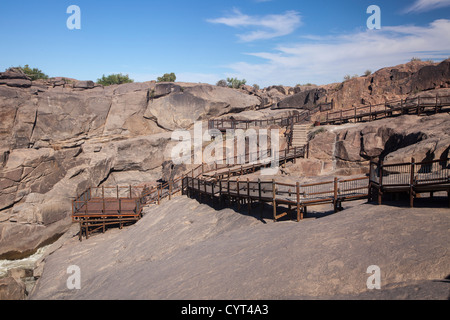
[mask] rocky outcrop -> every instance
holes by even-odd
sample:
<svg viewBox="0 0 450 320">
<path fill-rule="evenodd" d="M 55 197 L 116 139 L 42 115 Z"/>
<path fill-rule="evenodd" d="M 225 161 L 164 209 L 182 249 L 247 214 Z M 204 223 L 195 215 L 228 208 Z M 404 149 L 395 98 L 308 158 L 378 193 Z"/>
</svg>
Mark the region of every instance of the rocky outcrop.
<svg viewBox="0 0 450 320">
<path fill-rule="evenodd" d="M 2 73 L 0 73 L 0 85 L 5 85 L 9 87 L 27 88 L 31 87 L 32 83 L 30 78 L 21 70 L 16 68 L 12 68 Z"/>
<path fill-rule="evenodd" d="M 321 127 L 312 131 L 314 136 L 309 143 L 309 154 L 310 160 L 316 160 L 322 163 L 321 174 L 336 173 L 346 175 L 367 173 L 369 161 L 373 160 L 377 161 L 381 159 L 388 163 L 398 163 L 409 162 L 413 156 L 416 161 L 434 160 L 448 157 L 450 148 L 450 115 L 445 113 L 426 117 L 408 116 L 407 115 L 392 119 L 385 119 L 374 122 L 362 124 L 351 124 L 340 126 Z"/>
<path fill-rule="evenodd" d="M 18 280 L 11 276 L 7 276 L 9 277 L 1 278 L 0 281 L 0 300 L 24 300 L 26 297 L 26 287 L 24 283 Z"/>
<path fill-rule="evenodd" d="M 91 186 L 106 184 L 131 184 L 152 183 L 160 179 L 167 180 L 186 168 L 173 166 L 168 160 L 172 146 L 171 131 L 178 129 L 190 129 L 195 122 L 236 114 L 251 119 L 293 114 L 299 110 L 313 109 L 322 103 L 333 101 L 336 107 L 382 102 L 394 98 L 422 94 L 421 89 L 434 96 L 437 88 L 449 86 L 449 59 L 439 64 L 416 62 L 380 70 L 370 76 L 353 79 L 337 85 L 288 87 L 274 86 L 259 90 L 246 86 L 239 90 L 204 84 L 143 82 L 104 87 L 93 82 L 64 78 L 32 81 L 20 70 L 12 69 L 0 74 L 0 183 L 0 259 L 22 257 L 35 251 L 38 247 L 64 232 L 70 224 L 71 197 Z M 299 169 L 313 173 L 325 173 L 335 169 L 346 174 L 361 172 L 369 160 L 379 157 L 394 161 L 414 155 L 420 160 L 440 157 L 448 153 L 449 120 L 444 116 L 427 118 L 401 117 L 393 121 L 389 119 L 366 125 L 348 125 L 316 134 L 310 146 L 310 159 Z"/>
<path fill-rule="evenodd" d="M 178 197 L 159 206 L 145 208 L 145 216 L 134 227 L 90 238 L 87 243 L 70 238 L 62 247 L 46 258 L 44 270 L 30 298 L 38 300 L 55 299 L 87 300 L 92 299 L 225 299 L 335 299 L 344 298 L 357 299 L 360 293 L 367 299 L 448 299 L 448 284 L 444 283 L 450 261 L 448 249 L 450 223 L 447 208 L 432 207 L 410 208 L 391 206 L 376 206 L 366 203 L 348 202 L 344 211 L 324 217 L 323 210 L 330 210 L 329 206 L 308 208 L 308 219 L 301 223 L 263 223 L 244 210 L 240 213 L 230 208 L 219 210 L 185 197 Z M 72 264 L 81 267 L 81 290 L 68 290 L 67 285 L 67 267 Z M 381 270 L 381 290 L 368 291 L 366 284 L 370 274 L 366 274 L 367 268 L 375 263 Z M 410 286 L 417 280 L 441 286 L 428 290 Z M 264 219 L 270 219 L 272 212 L 268 209 L 264 214 Z M 404 289 L 391 296 L 390 288 Z M 172 314 L 179 314 L 179 309 Z"/>
<path fill-rule="evenodd" d="M 341 83 L 330 84 L 317 87 L 304 87 L 299 89 L 277 90 L 278 94 L 282 94 L 272 107 L 275 108 L 289 108 L 306 109 L 310 110 L 322 104 L 332 102 L 335 110 L 346 108 L 380 104 L 390 101 L 404 99 L 423 91 L 450 87 L 450 58 L 438 64 L 426 61 L 414 61 L 404 64 L 392 67 L 383 68 L 368 76 L 356 77 L 345 81 Z"/>
<path fill-rule="evenodd" d="M 229 113 L 255 109 L 260 105 L 260 100 L 254 96 L 251 96 L 240 91 L 222 87 L 209 85 L 199 85 L 180 88 L 172 85 L 171 87 L 163 84 L 155 86 L 155 95 L 171 90 L 173 93 L 158 99 L 150 101 L 144 115 L 145 119 L 154 119 L 160 127 L 168 130 L 183 129 L 189 128 L 195 121 L 203 120 Z"/>
<path fill-rule="evenodd" d="M 130 184 L 153 183 L 164 177 L 162 163 L 170 158 L 171 142 L 171 130 L 190 128 L 195 121 L 232 112 L 256 109 L 260 100 L 241 91 L 202 84 L 144 82 L 102 87 L 90 81 L 81 81 L 63 78 L 32 81 L 19 70 L 11 69 L 0 74 L 0 203 L 0 259 L 8 258 L 13 259 L 23 257 L 32 253 L 39 247 L 66 231 L 71 222 L 71 198 L 88 187 L 104 184 Z M 23 81 L 23 85 L 17 85 L 16 80 Z"/>
</svg>

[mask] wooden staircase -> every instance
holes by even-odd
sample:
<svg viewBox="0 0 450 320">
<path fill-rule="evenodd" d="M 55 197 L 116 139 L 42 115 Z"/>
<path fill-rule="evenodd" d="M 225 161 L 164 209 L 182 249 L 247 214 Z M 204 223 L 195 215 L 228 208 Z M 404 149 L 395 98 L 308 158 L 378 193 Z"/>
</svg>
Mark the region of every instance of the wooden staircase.
<svg viewBox="0 0 450 320">
<path fill-rule="evenodd" d="M 308 141 L 308 136 L 310 124 L 299 124 L 297 125 L 293 125 L 293 128 L 292 147 L 302 147 L 307 145 Z"/>
</svg>

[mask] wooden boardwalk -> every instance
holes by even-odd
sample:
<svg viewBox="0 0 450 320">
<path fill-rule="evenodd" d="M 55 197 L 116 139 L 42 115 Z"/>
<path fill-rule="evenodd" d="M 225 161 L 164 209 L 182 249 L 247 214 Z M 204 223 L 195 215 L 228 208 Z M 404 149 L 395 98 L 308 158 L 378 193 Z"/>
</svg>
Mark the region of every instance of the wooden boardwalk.
<svg viewBox="0 0 450 320">
<path fill-rule="evenodd" d="M 119 226 L 121 229 L 124 225 L 138 221 L 142 216 L 142 208 L 139 193 L 143 191 L 143 187 L 107 187 L 95 188 L 91 187 L 75 198 L 72 202 L 72 221 L 80 223 L 80 228 L 79 239 L 82 239 L 83 234 L 88 238 L 91 233 L 100 230 L 104 232 L 107 227 L 112 226 Z M 124 196 L 123 192 L 124 188 L 129 195 Z"/>
<path fill-rule="evenodd" d="M 80 224 L 79 239 L 84 235 L 88 238 L 91 233 L 98 231 L 105 231 L 108 226 L 120 226 L 138 221 L 142 216 L 142 208 L 147 205 L 154 204 L 159 204 L 165 199 L 171 200 L 172 196 L 180 192 L 185 194 L 188 188 L 187 183 L 187 178 L 201 178 L 205 181 L 224 179 L 249 173 L 271 166 L 272 161 L 263 161 L 236 165 L 238 158 L 230 159 L 232 164 L 201 164 L 186 174 L 171 181 L 150 187 L 146 186 L 103 187 L 89 188 L 72 201 L 72 220 Z M 273 155 L 275 161 L 279 164 L 285 163 L 305 156 L 306 152 L 304 147 L 300 148 L 290 148 L 280 151 L 277 156 Z M 272 155 L 270 149 L 265 151 L 265 155 L 271 160 Z M 245 154 L 242 161 L 247 161 L 252 158 L 250 154 Z"/>
<path fill-rule="evenodd" d="M 375 121 L 379 119 L 407 114 L 416 114 L 418 115 L 429 112 L 441 112 L 443 108 L 450 107 L 450 96 L 436 96 L 432 97 L 417 97 L 391 101 L 384 103 L 359 107 L 343 108 L 340 110 L 323 112 L 323 110 L 334 109 L 335 105 L 333 102 L 319 105 L 313 110 L 301 110 L 302 112 L 291 116 L 278 118 L 255 120 L 233 119 L 235 118 L 211 120 L 208 123 L 208 129 L 217 129 L 221 131 L 240 129 L 248 129 L 252 127 L 267 127 L 271 125 L 278 125 L 282 127 L 288 127 L 297 124 L 303 123 L 314 113 L 321 111 L 318 122 L 323 125 L 336 124 L 341 124 L 351 122 Z"/>
<path fill-rule="evenodd" d="M 249 213 L 257 204 L 260 209 L 265 202 L 273 206 L 273 217 L 275 221 L 289 214 L 293 214 L 299 222 L 303 219 L 308 207 L 323 204 L 332 204 L 335 212 L 341 208 L 343 202 L 367 198 L 371 201 L 377 200 L 380 205 L 384 194 L 393 193 L 408 193 L 410 197 L 410 205 L 413 206 L 414 199 L 419 193 L 447 191 L 450 207 L 450 174 L 449 159 L 438 160 L 415 163 L 413 158 L 410 163 L 395 164 L 371 163 L 369 176 L 352 179 L 341 179 L 335 178 L 329 181 L 306 184 L 290 184 L 278 182 L 274 180 L 268 181 L 242 179 L 244 175 L 269 167 L 275 160 L 278 165 L 301 158 L 307 157 L 308 145 L 282 150 L 269 161 L 257 161 L 251 162 L 252 156 L 248 154 L 244 155 L 242 164 L 237 164 L 237 157 L 224 164 L 202 164 L 183 175 L 168 182 L 149 187 L 135 187 L 89 188 L 72 201 L 72 219 L 80 224 L 80 241 L 84 233 L 87 238 L 93 232 L 105 229 L 109 226 L 122 226 L 139 220 L 142 216 L 142 207 L 151 204 L 158 204 L 180 192 L 201 199 L 210 199 L 213 204 L 227 205 L 247 206 Z M 325 119 L 321 119 L 321 124 L 340 124 L 352 121 L 370 121 L 399 114 L 415 113 L 420 114 L 427 111 L 439 112 L 445 107 L 450 105 L 450 97 L 437 97 L 433 98 L 420 97 L 380 105 L 355 108 L 325 113 Z M 247 129 L 253 126 L 261 126 L 275 124 L 292 128 L 295 123 L 303 123 L 310 115 L 310 111 L 284 118 L 264 120 L 209 120 L 209 128 L 224 131 L 231 129 Z M 265 155 L 271 157 L 271 150 L 266 150 Z M 279 214 L 280 206 L 283 212 Z"/>
<path fill-rule="evenodd" d="M 295 214 L 298 221 L 302 220 L 307 212 L 307 207 L 324 204 L 330 204 L 334 205 L 334 212 L 338 211 L 341 207 L 342 202 L 360 199 L 368 197 L 368 177 L 364 177 L 345 180 L 341 180 L 337 178 L 331 181 L 322 182 L 310 184 L 291 184 L 278 182 L 274 180 L 268 181 L 263 181 L 259 178 L 257 181 L 243 180 L 239 177 L 235 180 L 227 179 L 228 180 L 209 181 L 200 177 L 198 178 L 186 177 L 184 184 L 188 196 L 198 198 L 199 200 L 208 199 L 213 203 L 217 203 L 222 207 L 227 204 L 230 206 L 237 205 L 238 209 L 246 205 L 250 213 L 254 204 L 257 204 L 261 210 L 263 203 L 271 204 L 273 208 L 273 219 L 275 221 L 289 214 Z M 285 208 L 285 212 L 277 214 L 279 206 Z"/>
<path fill-rule="evenodd" d="M 416 162 L 413 157 L 410 162 L 405 163 L 385 164 L 382 161 L 378 163 L 374 162 L 370 162 L 370 173 L 369 177 L 370 191 L 370 200 L 378 201 L 378 205 L 382 203 L 383 195 L 390 194 L 409 194 L 410 207 L 414 207 L 414 200 L 419 193 L 429 193 L 432 197 L 434 192 L 446 191 L 449 198 L 449 208 L 450 206 L 450 158 L 440 159 L 428 161 Z"/>
<path fill-rule="evenodd" d="M 380 104 L 364 106 L 360 107 L 344 108 L 340 110 L 324 113 L 320 116 L 320 124 L 326 125 L 329 124 L 341 124 L 351 122 L 355 122 L 372 121 L 384 118 L 408 114 L 415 114 L 419 115 L 428 112 L 440 112 L 444 108 L 450 106 L 450 96 L 436 96 L 434 97 L 418 97 L 393 101 Z"/>
</svg>

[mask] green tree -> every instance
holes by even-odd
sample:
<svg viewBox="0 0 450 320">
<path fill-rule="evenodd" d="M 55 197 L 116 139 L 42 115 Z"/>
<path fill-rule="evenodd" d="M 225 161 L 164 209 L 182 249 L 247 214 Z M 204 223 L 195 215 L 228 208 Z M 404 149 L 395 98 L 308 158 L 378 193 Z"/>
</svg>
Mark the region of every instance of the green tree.
<svg viewBox="0 0 450 320">
<path fill-rule="evenodd" d="M 39 79 L 47 79 L 49 78 L 48 75 L 44 74 L 40 69 L 36 68 L 31 68 L 27 63 L 24 67 L 20 66 L 16 68 L 21 70 L 33 80 L 33 81 Z"/>
<path fill-rule="evenodd" d="M 158 77 L 157 80 L 157 82 L 174 82 L 176 81 L 176 77 L 175 73 L 171 73 L 169 74 L 167 73 L 162 76 L 163 77 Z"/>
<path fill-rule="evenodd" d="M 236 78 L 227 78 L 228 87 L 237 89 L 246 84 L 246 79 L 240 80 Z"/>
<path fill-rule="evenodd" d="M 120 73 L 121 74 L 112 74 L 108 76 L 103 75 L 101 79 L 97 79 L 97 83 L 106 86 L 117 84 L 131 83 L 135 81 L 134 80 L 129 78 L 128 74 L 124 75 Z"/>
</svg>

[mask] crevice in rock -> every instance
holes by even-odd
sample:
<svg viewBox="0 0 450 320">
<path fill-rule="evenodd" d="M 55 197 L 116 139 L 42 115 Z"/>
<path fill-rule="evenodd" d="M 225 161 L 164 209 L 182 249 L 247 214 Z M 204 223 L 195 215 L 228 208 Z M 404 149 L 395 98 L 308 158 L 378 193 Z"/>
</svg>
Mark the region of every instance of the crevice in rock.
<svg viewBox="0 0 450 320">
<path fill-rule="evenodd" d="M 32 141 L 34 133 L 36 126 L 38 114 L 38 109 L 36 108 L 34 121 L 33 124 L 30 135 L 29 142 L 29 148 L 31 148 L 33 144 Z"/>
</svg>

